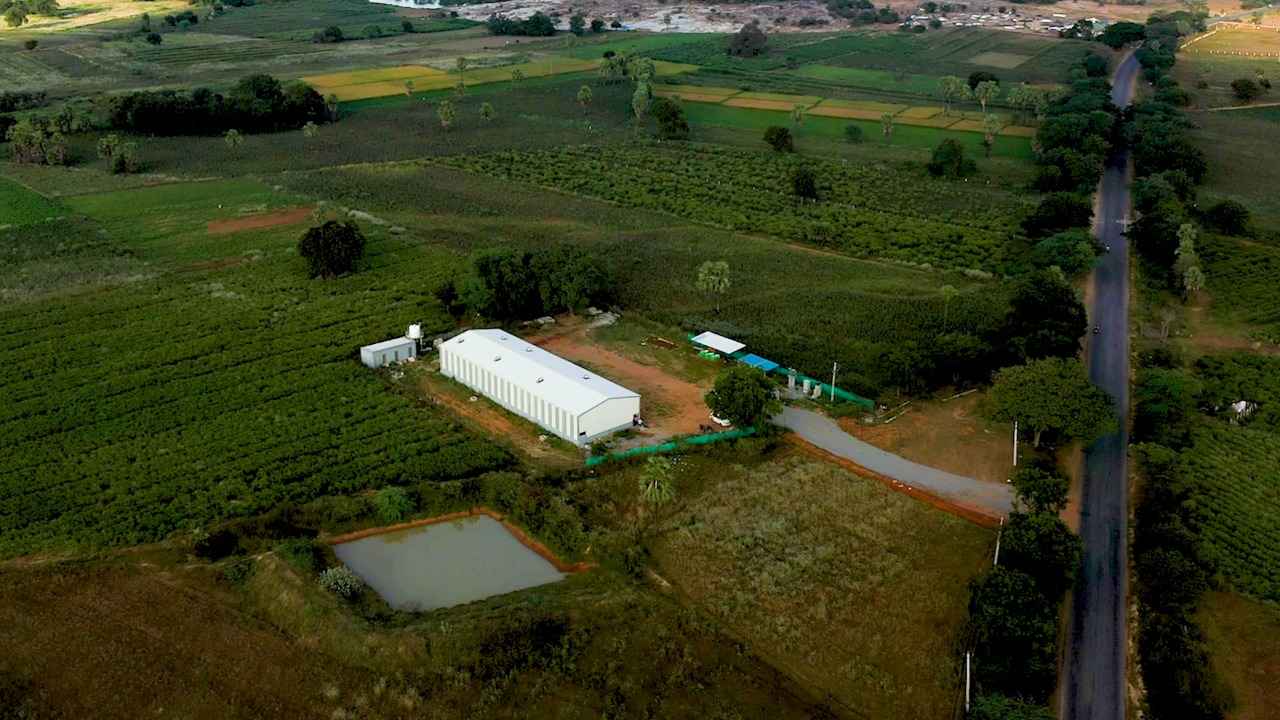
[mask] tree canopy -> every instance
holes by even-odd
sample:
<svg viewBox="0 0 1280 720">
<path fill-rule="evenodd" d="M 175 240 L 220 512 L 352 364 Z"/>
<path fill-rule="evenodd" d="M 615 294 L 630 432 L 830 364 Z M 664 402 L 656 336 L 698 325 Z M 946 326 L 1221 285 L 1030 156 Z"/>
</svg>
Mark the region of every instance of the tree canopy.
<svg viewBox="0 0 1280 720">
<path fill-rule="evenodd" d="M 333 277 L 353 271 L 364 252 L 366 241 L 358 226 L 352 223 L 329 220 L 321 225 L 308 229 L 299 241 L 299 253 L 308 263 L 310 277 Z"/>
<path fill-rule="evenodd" d="M 706 396 L 706 403 L 715 416 L 726 419 L 741 427 L 760 427 L 772 416 L 781 411 L 781 402 L 774 397 L 775 385 L 761 370 L 736 362 L 719 374 L 713 388 Z"/>
<path fill-rule="evenodd" d="M 737 57 L 755 57 L 765 52 L 767 48 L 767 37 L 756 21 L 752 21 L 744 26 L 729 39 L 728 54 Z"/>
<path fill-rule="evenodd" d="M 580 310 L 594 303 L 605 303 L 611 298 L 612 282 L 608 273 L 597 261 L 580 248 L 569 246 L 557 246 L 532 252 L 521 251 L 506 247 L 481 250 L 472 257 L 472 274 L 463 284 L 460 296 L 467 308 L 484 317 L 505 321 L 531 318 L 548 313 Z"/>
<path fill-rule="evenodd" d="M 1117 427 L 1112 400 L 1106 393 L 1091 383 L 1082 363 L 1073 358 L 1047 358 L 1000 370 L 996 375 L 990 394 L 995 419 L 1008 422 L 1018 421 L 1022 427 L 1031 429 L 1034 433 L 1033 444 L 1038 447 L 1045 431 L 1062 440 L 1077 440 L 1086 444 Z"/>
<path fill-rule="evenodd" d="M 1000 345 L 1006 356 L 1017 362 L 1048 357 L 1073 357 L 1079 352 L 1080 340 L 1087 330 L 1087 313 L 1075 290 L 1059 272 L 1050 269 L 1030 272 L 1016 283 L 1010 302 L 1010 310 L 1000 331 Z"/>
</svg>

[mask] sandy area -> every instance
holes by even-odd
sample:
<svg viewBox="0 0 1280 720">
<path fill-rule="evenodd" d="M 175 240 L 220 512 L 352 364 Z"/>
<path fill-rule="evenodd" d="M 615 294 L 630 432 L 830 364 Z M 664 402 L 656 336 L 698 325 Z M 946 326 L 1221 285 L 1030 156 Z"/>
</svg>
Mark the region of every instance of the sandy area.
<svg viewBox="0 0 1280 720">
<path fill-rule="evenodd" d="M 902 415 L 888 424 L 866 425 L 858 418 L 843 418 L 839 421 L 842 428 L 859 439 L 915 462 L 987 482 L 1005 483 L 1012 470 L 1011 430 L 1003 426 L 990 423 L 979 414 L 980 392 L 945 402 L 916 401 L 906 408 Z"/>
<path fill-rule="evenodd" d="M 27 23 L 17 28 L 10 28 L 7 23 L 0 21 L 0 33 L 12 30 L 23 30 L 56 31 L 89 26 L 109 21 L 138 16 L 148 12 L 154 17 L 159 17 L 173 12 L 192 8 L 185 0 L 157 0 L 146 2 L 138 2 L 134 0 L 77 0 L 71 2 L 65 0 L 61 3 L 62 9 L 60 16 L 32 16 Z"/>
</svg>

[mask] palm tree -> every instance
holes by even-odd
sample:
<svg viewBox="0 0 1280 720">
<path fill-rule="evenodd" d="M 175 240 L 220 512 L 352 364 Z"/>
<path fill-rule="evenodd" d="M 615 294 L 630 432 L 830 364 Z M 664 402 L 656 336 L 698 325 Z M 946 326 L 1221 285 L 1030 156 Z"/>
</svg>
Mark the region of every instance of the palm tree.
<svg viewBox="0 0 1280 720">
<path fill-rule="evenodd" d="M 661 505 L 673 500 L 676 492 L 675 484 L 676 464 L 670 457 L 655 455 L 647 460 L 639 480 L 640 498 L 646 505 L 653 506 Z"/>
<path fill-rule="evenodd" d="M 711 294 L 716 297 L 715 311 L 718 315 L 720 309 L 719 298 L 727 292 L 731 285 L 729 264 L 723 260 L 703 262 L 699 267 L 696 283 L 697 290 Z"/>
<path fill-rule="evenodd" d="M 234 152 L 243 145 L 244 140 L 243 137 L 239 131 L 235 129 L 228 129 L 224 135 L 224 141 L 228 148 Z"/>
<path fill-rule="evenodd" d="M 592 100 L 593 96 L 591 88 L 587 85 L 583 84 L 577 94 L 577 102 L 583 109 L 585 113 Z"/>
<path fill-rule="evenodd" d="M 891 113 L 885 113 L 881 116 L 882 132 L 886 142 L 890 142 L 894 129 L 894 115 Z"/>
<path fill-rule="evenodd" d="M 411 97 L 413 93 L 414 89 L 414 83 L 412 79 L 407 79 L 409 80 L 405 80 L 404 84 L 406 95 Z"/>
<path fill-rule="evenodd" d="M 1000 95 L 1000 87 L 998 83 L 994 81 L 982 81 L 977 84 L 973 91 L 973 96 L 979 101 L 983 114 L 986 115 L 988 102 L 995 100 Z"/>
<path fill-rule="evenodd" d="M 309 139 L 317 136 L 319 132 L 318 126 L 313 121 L 309 121 L 303 126 L 302 131 L 305 137 Z"/>
<path fill-rule="evenodd" d="M 949 306 L 952 300 L 961 293 L 953 285 L 946 284 L 939 289 L 944 301 L 944 330 L 948 329 L 949 325 Z"/>
<path fill-rule="evenodd" d="M 491 122 L 495 117 L 495 111 L 491 103 L 486 101 L 482 103 L 479 109 L 479 115 L 482 121 L 483 121 L 487 124 Z"/>
<path fill-rule="evenodd" d="M 516 85 L 521 83 L 525 77 L 523 71 L 518 68 L 516 68 L 511 71 L 511 78 L 513 90 Z"/>
<path fill-rule="evenodd" d="M 792 110 L 791 115 L 793 122 L 797 127 L 803 124 L 805 117 L 805 106 L 800 104 L 795 104 Z"/>
<path fill-rule="evenodd" d="M 453 104 L 448 99 L 441 100 L 437 108 L 437 115 L 443 129 L 447 131 L 451 128 L 456 119 L 456 112 Z"/>
<path fill-rule="evenodd" d="M 336 94 L 330 93 L 325 100 L 326 108 L 329 113 L 331 122 L 336 122 L 338 118 L 339 100 Z"/>
<path fill-rule="evenodd" d="M 460 80 L 459 79 L 460 84 L 465 84 L 465 72 L 469 64 L 467 57 L 458 57 L 456 61 L 456 65 Z"/>
</svg>

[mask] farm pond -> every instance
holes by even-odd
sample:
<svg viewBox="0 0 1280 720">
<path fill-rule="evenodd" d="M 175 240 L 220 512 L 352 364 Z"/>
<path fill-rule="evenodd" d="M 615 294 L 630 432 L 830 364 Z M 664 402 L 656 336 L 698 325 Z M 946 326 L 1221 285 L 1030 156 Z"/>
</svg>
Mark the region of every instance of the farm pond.
<svg viewBox="0 0 1280 720">
<path fill-rule="evenodd" d="M 501 522 L 484 514 L 462 519 L 383 533 L 337 544 L 333 548 L 337 558 L 358 575 L 394 609 L 409 611 L 424 611 L 453 606 L 561 580 L 565 577 L 551 562 L 520 542 Z"/>
</svg>

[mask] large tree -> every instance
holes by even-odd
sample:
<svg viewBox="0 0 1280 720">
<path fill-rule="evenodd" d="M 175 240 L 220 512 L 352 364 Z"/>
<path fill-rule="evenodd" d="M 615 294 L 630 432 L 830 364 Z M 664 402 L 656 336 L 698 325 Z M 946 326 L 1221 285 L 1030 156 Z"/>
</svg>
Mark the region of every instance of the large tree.
<svg viewBox="0 0 1280 720">
<path fill-rule="evenodd" d="M 994 418 L 1006 422 L 1019 422 L 1022 427 L 1033 431 L 1033 445 L 1039 447 L 1044 433 L 1048 432 L 1062 440 L 1077 440 L 1088 443 L 1117 427 L 1112 400 L 1106 393 L 1092 384 L 1082 363 L 1073 358 L 1046 358 L 1018 366 L 1005 368 L 997 373 L 990 392 Z"/>
<path fill-rule="evenodd" d="M 706 396 L 706 403 L 715 416 L 726 419 L 741 427 L 759 427 L 775 414 L 781 411 L 781 403 L 775 397 L 775 387 L 764 372 L 747 365 L 736 363 L 719 374 L 712 389 Z"/>
<path fill-rule="evenodd" d="M 308 263 L 310 277 L 332 277 L 351 272 L 363 255 L 366 241 L 359 228 L 355 224 L 330 220 L 319 226 L 313 227 L 306 231 L 299 242 L 299 253 Z"/>
<path fill-rule="evenodd" d="M 1086 333 L 1088 323 L 1087 313 L 1075 290 L 1060 273 L 1050 269 L 1030 273 L 1016 284 L 1010 302 L 1010 310 L 1000 331 L 1000 346 L 1010 359 L 1018 362 L 1048 357 L 1074 357 L 1079 351 L 1080 338 Z"/>
<path fill-rule="evenodd" d="M 765 52 L 767 45 L 767 37 L 756 21 L 752 21 L 744 26 L 731 37 L 728 49 L 728 54 L 738 57 L 755 57 Z"/>
<path fill-rule="evenodd" d="M 1033 513 L 1059 514 L 1067 505 L 1069 493 L 1069 481 L 1051 468 L 1038 467 L 1034 465 L 1025 465 L 1016 469 L 1011 478 L 1017 505 Z"/>
<path fill-rule="evenodd" d="M 0 13 L 10 27 L 16 27 L 26 23 L 31 15 L 53 15 L 59 8 L 57 0 L 0 0 Z"/>
<path fill-rule="evenodd" d="M 1002 537 L 1000 562 L 1033 577 L 1046 597 L 1052 599 L 1059 598 L 1074 582 L 1081 555 L 1081 539 L 1071 531 L 1057 515 L 1046 513 L 1029 513 L 1014 512 L 1009 515 Z"/>
<path fill-rule="evenodd" d="M 1043 701 L 1052 692 L 1056 677 L 1057 609 L 1043 594 L 1031 576 L 1004 566 L 998 566 L 971 586 L 970 618 L 974 629 L 977 684 L 981 693 L 993 691 L 1034 701 Z"/>
</svg>

